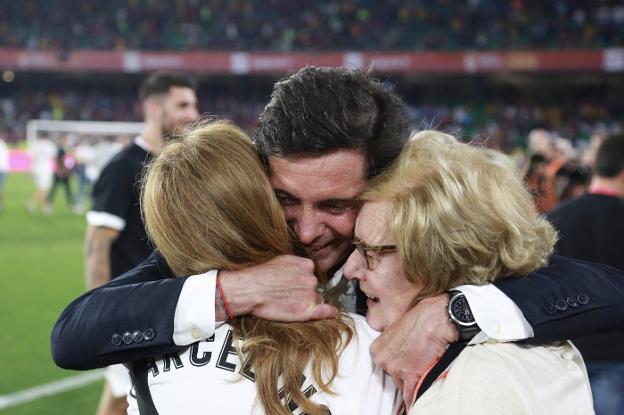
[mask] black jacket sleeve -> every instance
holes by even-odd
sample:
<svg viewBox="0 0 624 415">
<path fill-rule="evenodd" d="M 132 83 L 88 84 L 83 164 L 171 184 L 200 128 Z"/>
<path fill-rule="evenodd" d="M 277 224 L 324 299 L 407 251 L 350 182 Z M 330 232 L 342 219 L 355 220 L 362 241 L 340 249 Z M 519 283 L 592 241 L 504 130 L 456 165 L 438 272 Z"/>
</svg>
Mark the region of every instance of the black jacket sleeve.
<svg viewBox="0 0 624 415">
<path fill-rule="evenodd" d="M 624 272 L 606 265 L 577 260 L 555 255 L 547 266 L 522 278 L 512 278 L 499 281 L 495 284 L 518 306 L 534 330 L 535 337 L 529 341 L 538 343 L 586 336 L 596 333 L 624 329 Z"/>
<path fill-rule="evenodd" d="M 173 278 L 172 273 L 158 252 L 154 252 L 151 256 L 131 270 L 107 284 L 87 292 L 75 300 L 64 310 L 53 328 L 51 336 L 51 347 L 53 360 L 60 368 L 79 370 L 91 369 L 174 351 L 180 349 L 173 343 L 173 331 L 175 311 L 179 295 L 186 278 Z"/>
</svg>

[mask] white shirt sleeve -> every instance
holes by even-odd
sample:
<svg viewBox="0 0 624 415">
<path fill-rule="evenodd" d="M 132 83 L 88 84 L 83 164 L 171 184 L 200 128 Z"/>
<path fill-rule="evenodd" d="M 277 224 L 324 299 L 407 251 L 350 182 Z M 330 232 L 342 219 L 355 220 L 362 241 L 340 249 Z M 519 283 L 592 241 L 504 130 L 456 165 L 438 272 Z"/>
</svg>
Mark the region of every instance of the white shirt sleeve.
<svg viewBox="0 0 624 415">
<path fill-rule="evenodd" d="M 87 222 L 89 226 L 96 227 L 104 227 L 116 230 L 120 232 L 125 228 L 126 224 L 126 220 L 120 217 L 110 213 L 101 211 L 89 211 L 86 215 Z"/>
<path fill-rule="evenodd" d="M 533 330 L 521 311 L 514 302 L 493 284 L 486 284 L 481 286 L 469 285 L 463 285 L 456 288 L 465 295 L 476 322 L 483 332 L 490 338 L 500 341 L 515 341 L 534 337 Z"/>
<path fill-rule="evenodd" d="M 176 345 L 185 346 L 207 338 L 213 335 L 216 329 L 215 316 L 215 301 L 216 279 L 218 270 L 212 270 L 202 274 L 191 276 L 186 280 L 181 291 L 175 311 L 173 340 Z"/>
</svg>

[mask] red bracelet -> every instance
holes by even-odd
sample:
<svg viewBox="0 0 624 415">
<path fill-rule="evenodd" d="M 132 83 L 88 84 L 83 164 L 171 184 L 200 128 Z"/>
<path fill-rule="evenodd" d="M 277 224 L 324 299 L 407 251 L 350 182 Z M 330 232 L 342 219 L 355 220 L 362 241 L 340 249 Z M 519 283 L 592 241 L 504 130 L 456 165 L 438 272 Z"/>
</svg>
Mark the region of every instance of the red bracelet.
<svg viewBox="0 0 624 415">
<path fill-rule="evenodd" d="M 217 275 L 216 281 L 217 295 L 220 302 L 228 320 L 233 320 L 234 318 L 228 303 L 223 293 L 219 278 L 219 275 Z"/>
</svg>

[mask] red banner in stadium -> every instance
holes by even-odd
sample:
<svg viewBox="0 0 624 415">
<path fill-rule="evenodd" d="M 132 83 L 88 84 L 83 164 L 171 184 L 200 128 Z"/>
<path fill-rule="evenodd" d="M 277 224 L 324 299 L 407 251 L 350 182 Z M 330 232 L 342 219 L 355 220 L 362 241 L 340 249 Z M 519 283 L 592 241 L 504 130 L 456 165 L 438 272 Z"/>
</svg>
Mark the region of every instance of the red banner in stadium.
<svg viewBox="0 0 624 415">
<path fill-rule="evenodd" d="M 165 69 L 186 71 L 209 74 L 283 74 L 293 72 L 306 65 L 329 66 L 346 66 L 352 68 L 367 68 L 371 65 L 375 73 L 401 74 L 420 73 L 466 73 L 564 71 L 598 71 L 617 72 L 624 71 L 624 48 L 596 50 L 489 52 L 355 52 L 305 53 L 199 52 L 177 52 L 113 51 L 73 51 L 69 52 L 5 49 L 0 49 L 0 69 L 39 71 L 89 71 L 112 72 L 146 72 Z"/>
</svg>

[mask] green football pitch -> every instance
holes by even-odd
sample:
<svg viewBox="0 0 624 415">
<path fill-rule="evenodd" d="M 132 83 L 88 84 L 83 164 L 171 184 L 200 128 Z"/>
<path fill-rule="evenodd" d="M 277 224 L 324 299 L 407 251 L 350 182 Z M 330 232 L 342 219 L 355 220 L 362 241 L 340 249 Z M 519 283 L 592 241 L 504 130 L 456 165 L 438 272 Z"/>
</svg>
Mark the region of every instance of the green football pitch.
<svg viewBox="0 0 624 415">
<path fill-rule="evenodd" d="M 66 208 L 63 192 L 58 192 L 53 213 L 47 217 L 41 214 L 29 215 L 25 209 L 26 202 L 34 190 L 30 175 L 13 173 L 8 176 L 5 185 L 5 209 L 0 214 L 0 343 L 3 352 L 0 358 L 0 405 L 4 398 L 25 390 L 80 374 L 80 372 L 67 371 L 57 368 L 51 360 L 49 338 L 52 326 L 62 310 L 70 301 L 84 291 L 82 248 L 85 229 L 85 215 L 76 215 Z M 39 398 L 0 410 L 0 414 L 27 414 L 31 415 L 48 414 L 94 414 L 102 387 L 102 381 L 83 385 L 71 390 Z"/>
</svg>

